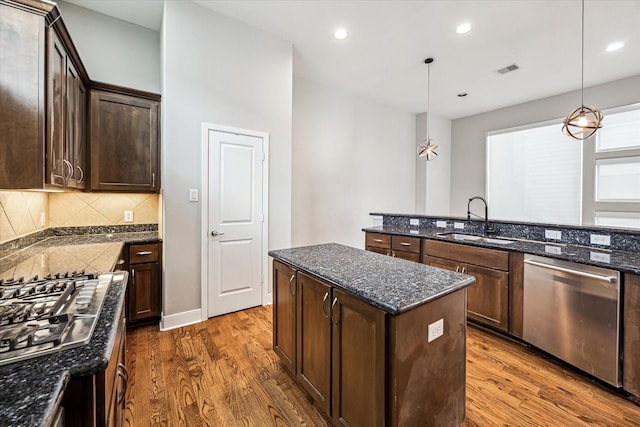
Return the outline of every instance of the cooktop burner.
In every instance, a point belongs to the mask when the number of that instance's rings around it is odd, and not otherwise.
[[[35,277],[25,282],[24,278],[0,280],[0,365],[85,344],[89,341],[102,306],[106,292],[112,281],[126,281],[127,276],[124,272],[100,274],[82,272],[78,272],[49,275],[43,278]]]

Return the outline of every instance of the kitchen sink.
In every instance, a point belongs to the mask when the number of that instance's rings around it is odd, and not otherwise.
[[[505,245],[514,243],[514,241],[509,239],[501,238],[494,237],[494,238],[461,233],[451,232],[443,232],[441,233],[437,233],[438,235],[451,237],[456,240],[471,241],[483,241],[487,243]]]

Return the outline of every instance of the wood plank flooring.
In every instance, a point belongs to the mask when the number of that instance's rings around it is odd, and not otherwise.
[[[125,425],[138,427],[155,426],[268,427],[297,426],[329,426],[326,421],[284,371],[271,349],[272,341],[271,306],[256,308],[211,319],[206,322],[166,332],[159,332],[157,326],[143,327],[127,332],[127,365],[129,376]],[[467,353],[467,390],[465,427],[486,426],[596,426],[610,427],[640,426],[640,408],[603,387],[560,365],[521,346],[474,327],[469,327]]]

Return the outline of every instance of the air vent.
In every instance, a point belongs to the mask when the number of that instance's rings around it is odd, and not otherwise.
[[[519,69],[520,68],[517,64],[513,64],[497,70],[496,71],[497,73],[503,75],[507,73],[515,71]]]

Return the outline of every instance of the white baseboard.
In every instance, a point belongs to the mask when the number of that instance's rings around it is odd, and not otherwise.
[[[196,309],[187,311],[170,315],[164,315],[161,320],[160,329],[161,331],[165,331],[201,322],[202,321],[201,314],[201,309]]]

